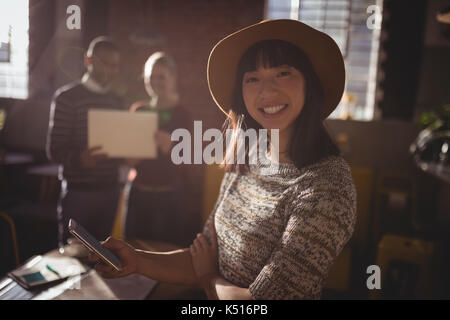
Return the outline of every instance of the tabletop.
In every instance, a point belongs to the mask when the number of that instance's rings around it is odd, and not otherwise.
[[[203,299],[204,295],[199,289],[191,287],[158,282],[140,275],[134,274],[122,278],[112,279],[106,279],[101,277],[94,269],[90,268],[87,259],[87,250],[79,243],[72,240],[70,244],[64,247],[64,252],[62,253],[57,249],[50,251],[42,256],[49,257],[68,256],[75,257],[84,265],[88,266],[86,273],[73,277],[49,286],[45,286],[32,290],[27,290],[22,287],[12,279],[7,276],[0,280],[0,300],[145,300],[167,300],[190,299]],[[152,251],[171,251],[179,248],[171,244],[134,239],[129,242],[137,248]]]

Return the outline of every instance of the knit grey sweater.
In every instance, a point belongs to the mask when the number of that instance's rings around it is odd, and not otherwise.
[[[319,299],[326,281],[328,273],[336,258],[353,233],[356,217],[356,193],[349,166],[341,157],[331,156],[299,170],[293,164],[267,165],[251,165],[248,173],[242,174],[227,172],[223,179],[217,201],[209,219],[214,219],[218,239],[219,269],[222,276],[235,285],[248,288],[254,299]],[[203,233],[209,238],[209,228],[207,222]]]

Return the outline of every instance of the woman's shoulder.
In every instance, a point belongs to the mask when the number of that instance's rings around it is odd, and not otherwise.
[[[340,156],[334,156],[334,155],[325,158],[314,164],[307,167],[300,171],[300,175],[292,190],[294,194],[301,195],[305,193],[318,192],[343,193],[355,195],[355,188],[350,166],[345,159]]]
[[[186,119],[190,119],[191,115],[189,110],[185,107],[182,105],[178,105],[174,107],[173,106],[172,112],[177,116],[180,118]]]
[[[324,179],[332,181],[336,179],[342,179],[351,178],[351,170],[349,165],[345,159],[340,156],[332,155],[321,160],[316,163],[304,168],[303,172],[312,176],[317,179]]]
[[[301,178],[296,185],[291,190],[290,197],[288,202],[292,212],[296,212],[300,209],[308,208],[312,210],[319,210],[324,212],[333,211],[333,216],[340,216],[347,221],[349,226],[353,225],[356,218],[356,190],[349,165],[341,156],[331,156],[310,167],[306,177]]]
[[[139,100],[141,101],[137,101],[132,104],[129,109],[131,113],[132,112],[148,110],[150,108],[149,101],[143,100]]]
[[[187,108],[186,108],[182,105],[177,105],[168,110],[172,115],[172,123],[173,123],[180,127],[191,129],[192,126],[193,128],[191,117],[192,119],[191,114]]]

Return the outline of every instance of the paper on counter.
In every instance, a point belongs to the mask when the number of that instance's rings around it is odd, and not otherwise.
[[[144,300],[159,282],[137,274],[132,274],[124,277],[113,279],[107,279],[103,278],[93,269],[83,277],[75,278],[71,281],[67,281],[59,286],[49,289],[33,299],[40,300],[48,300],[52,299],[57,300]]]

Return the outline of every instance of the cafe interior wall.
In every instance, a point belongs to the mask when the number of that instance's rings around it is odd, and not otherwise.
[[[44,152],[50,101],[53,92],[60,86],[81,76],[83,72],[82,55],[89,42],[98,34],[107,34],[117,41],[122,51],[122,62],[123,94],[127,104],[145,96],[140,75],[145,61],[149,54],[157,50],[164,50],[173,55],[178,64],[179,79],[178,83],[183,104],[191,111],[194,120],[202,120],[204,129],[212,127],[220,128],[225,118],[215,106],[209,95],[206,80],[206,67],[208,55],[214,44],[224,36],[244,26],[260,21],[263,17],[264,1],[254,0],[244,2],[238,1],[138,1],[101,0],[95,1],[77,0],[83,14],[81,30],[70,30],[65,29],[66,7],[74,1],[42,1],[30,0],[30,97],[25,101],[6,99],[0,99],[0,103],[10,107],[3,139],[5,144],[11,148],[33,151],[45,162]],[[438,4],[428,7],[424,40],[420,44],[417,65],[421,68],[416,77],[417,89],[415,105],[411,105],[407,117],[365,122],[356,121],[326,120],[327,125],[334,138],[343,133],[348,135],[348,144],[343,150],[351,163],[376,169],[403,170],[414,170],[408,151],[410,145],[419,129],[410,115],[425,107],[437,102],[437,98],[449,93],[444,86],[449,84],[449,46],[441,40],[437,42],[435,33],[429,29],[434,27],[433,13]],[[403,28],[404,17],[394,16],[400,22],[392,25]],[[448,210],[445,206],[440,211]]]
[[[209,95],[206,79],[206,64],[209,53],[215,43],[227,34],[247,25],[260,21],[263,17],[264,0],[238,1],[215,1],[195,0],[191,1],[81,0],[76,1],[83,11],[82,30],[65,30],[65,8],[75,1],[30,0],[30,97],[26,100],[0,99],[0,103],[8,108],[9,113],[2,139],[7,148],[32,152],[45,162],[45,147],[50,101],[54,91],[62,85],[81,76],[83,72],[82,55],[89,42],[98,34],[107,34],[117,41],[122,50],[123,66],[121,72],[124,80],[122,90],[126,102],[145,97],[140,76],[145,59],[155,50],[164,50],[173,55],[178,64],[180,94],[184,105],[190,109],[194,119],[203,121],[204,130],[211,127],[220,128],[225,118],[217,109]],[[434,28],[433,12],[443,1],[434,0],[432,5],[427,6],[424,34],[419,47],[415,100],[409,107],[408,116],[371,121],[338,120],[328,119],[325,123],[331,134],[338,141],[344,156],[352,166],[369,168],[375,172],[404,172],[416,176],[421,186],[422,201],[421,210],[423,215],[438,216],[446,222],[450,217],[450,190],[448,186],[420,172],[415,168],[408,150],[420,130],[415,122],[420,112],[446,98],[450,81],[450,46],[442,39],[436,40],[436,34],[429,30]]]

